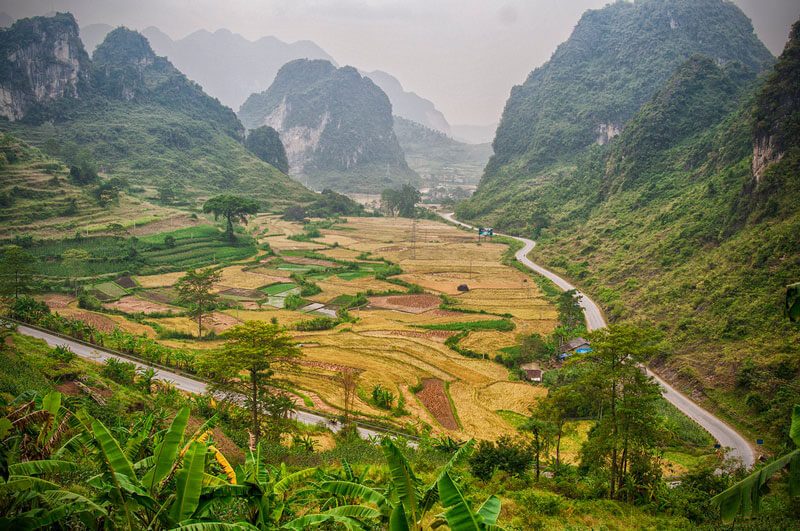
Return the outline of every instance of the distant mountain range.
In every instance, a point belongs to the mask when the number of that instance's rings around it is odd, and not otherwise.
[[[39,147],[50,146],[50,151],[65,153],[84,148],[107,176],[124,178],[131,184],[153,187],[165,183],[185,189],[187,196],[205,196],[223,190],[244,193],[262,200],[264,205],[311,198],[311,193],[272,166],[261,161],[244,147],[244,128],[233,111],[205,93],[166,59],[155,54],[143,35],[120,26],[107,34],[90,59],[79,36],[78,26],[71,14],[60,13],[52,17],[36,17],[19,20],[0,33],[0,92],[5,95],[0,104],[0,130],[11,133]]]
[[[331,188],[341,192],[379,192],[385,188],[398,186],[407,183],[418,184],[419,178],[408,166],[393,129],[392,107],[386,94],[368,78],[362,77],[356,69],[351,67],[338,68],[328,61],[298,59],[283,66],[268,89],[251,95],[240,108],[238,115],[245,127],[252,129],[266,125],[278,131],[285,146],[290,166],[290,173],[317,189]]]
[[[157,54],[165,56],[191,79],[198,82],[205,91],[233,109],[238,109],[250,94],[263,91],[270,86],[281,66],[294,59],[324,59],[337,66],[336,61],[318,45],[308,40],[286,43],[272,36],[265,36],[254,42],[226,29],[220,29],[214,32],[200,30],[175,41],[159,29],[151,26],[142,31]],[[369,77],[386,92],[393,106],[394,113],[450,135],[449,124],[442,113],[436,109],[434,104],[412,92],[406,92],[396,78],[382,71],[363,73]],[[81,28],[81,35],[87,50],[91,52],[114,27],[106,24],[92,24]]]

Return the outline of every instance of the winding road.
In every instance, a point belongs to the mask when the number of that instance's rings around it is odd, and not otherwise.
[[[71,351],[82,358],[101,363],[110,357],[121,361],[134,363],[138,369],[145,369],[151,366],[127,357],[120,356],[95,346],[89,346],[81,342],[71,340],[34,328],[20,324],[17,328],[17,332],[29,336],[41,339],[53,348],[60,345],[69,347]],[[163,368],[153,367],[156,372],[155,379],[168,382],[180,390],[195,394],[204,394],[207,390],[207,383]],[[340,423],[334,422],[328,417],[301,410],[294,410],[291,414],[294,419],[304,424],[315,425],[322,423],[332,431],[337,432],[342,427]],[[383,437],[386,432],[371,429],[361,426],[357,428],[362,438],[377,437]],[[409,442],[409,446],[416,446],[415,442]]]
[[[648,375],[652,376],[661,386],[664,398],[709,433],[722,447],[727,449],[727,456],[740,460],[747,469],[751,468],[755,462],[755,454],[750,444],[735,430],[703,408],[696,404],[688,397],[674,388],[650,370],[646,369]],[[530,269],[550,280],[563,290],[578,289],[571,284],[554,273],[536,264],[527,257],[536,245],[533,240],[504,234],[523,243],[523,247],[515,255],[516,259]],[[589,297],[578,291],[580,305],[584,310],[588,331],[606,328],[607,324],[597,304]],[[477,228],[454,219],[454,213],[440,214],[441,217],[451,222],[472,230]]]

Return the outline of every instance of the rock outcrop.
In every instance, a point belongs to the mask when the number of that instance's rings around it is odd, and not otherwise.
[[[392,107],[386,94],[370,80],[351,67],[337,68],[328,61],[299,59],[288,63],[281,68],[269,89],[261,93],[251,95],[239,110],[239,117],[249,130],[266,125],[278,131],[287,153],[291,174],[319,189],[328,187],[338,191],[379,192],[385,188],[411,182],[416,184],[418,177],[409,167],[393,130]]]
[[[65,98],[77,99],[88,87],[89,69],[89,58],[79,37],[78,27],[72,15],[60,13],[53,17],[37,17],[20,20],[7,29],[0,31],[0,115],[12,121],[20,119],[36,104],[46,104]]]

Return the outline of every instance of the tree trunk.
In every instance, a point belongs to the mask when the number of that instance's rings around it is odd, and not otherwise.
[[[538,483],[540,476],[540,453],[541,449],[540,442],[538,434],[535,434],[534,437],[535,449],[536,447],[535,456],[535,461],[536,479]]]
[[[202,335],[202,311],[198,311],[198,339],[201,339]]]
[[[231,217],[232,216],[227,216],[227,225],[226,236],[230,242],[234,240],[233,227],[233,223]]]
[[[616,482],[617,476],[617,429],[615,405],[616,389],[616,381],[612,379],[611,402],[610,406],[611,408],[610,414],[612,419],[612,435],[611,439],[612,449],[610,482],[610,498],[615,498],[616,491],[615,486],[617,486]]]
[[[252,399],[253,432],[254,434],[255,444],[257,444],[260,436],[258,416],[258,375],[257,371],[251,371]]]
[[[560,443],[562,435],[563,430],[562,429],[563,425],[559,427],[557,438],[556,451],[556,468],[555,475],[558,475],[560,467]]]

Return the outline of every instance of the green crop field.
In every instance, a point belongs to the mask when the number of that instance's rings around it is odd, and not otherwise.
[[[99,284],[94,285],[92,288],[101,292],[114,298],[118,298],[123,296],[127,294],[128,292],[117,284],[113,282],[104,282]]]
[[[279,284],[274,284],[265,287],[260,290],[270,295],[276,295],[284,293],[296,287],[295,283],[277,283]]]

